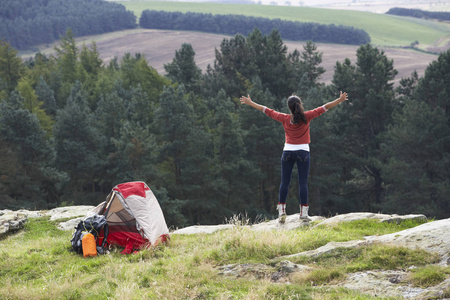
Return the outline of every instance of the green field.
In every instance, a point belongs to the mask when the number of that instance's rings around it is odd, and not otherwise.
[[[209,13],[216,14],[241,14],[249,16],[272,18],[277,18],[294,21],[307,22],[311,22],[349,26],[365,30],[370,36],[373,44],[385,46],[409,46],[412,42],[419,41],[420,45],[432,45],[440,39],[450,40],[450,24],[442,23],[426,20],[419,20],[411,18],[355,11],[302,7],[232,4],[204,3],[190,3],[162,1],[118,1],[128,9],[134,12],[139,19],[143,10],[149,9],[154,10]]]

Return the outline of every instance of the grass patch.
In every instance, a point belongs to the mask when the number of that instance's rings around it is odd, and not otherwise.
[[[365,220],[361,221],[346,222],[331,226],[319,226],[314,228],[310,227],[289,231],[267,231],[262,233],[254,231],[247,227],[242,227],[238,226],[230,230],[219,232],[209,236],[218,242],[217,247],[211,247],[206,256],[208,261],[217,265],[222,265],[241,262],[266,263],[270,260],[282,256],[315,249],[324,245],[332,241],[339,242],[361,239],[365,236],[372,235],[381,235],[395,232],[417,226],[422,222],[415,221],[409,221],[398,224],[390,223],[381,223],[377,220]]]
[[[434,286],[442,282],[447,278],[450,273],[450,268],[441,266],[432,265],[428,265],[420,268],[414,269],[410,275],[409,278],[410,281],[414,286],[424,288]]]
[[[295,258],[293,262],[304,264],[312,264],[326,269],[330,266],[343,268],[345,273],[373,270],[378,270],[382,269],[386,270],[405,269],[412,266],[423,266],[439,262],[439,256],[420,249],[414,250],[408,248],[389,245],[375,244],[366,247],[348,248],[337,248],[329,252],[316,257],[312,257],[300,256]]]
[[[356,249],[340,249],[316,259],[303,259],[305,263],[315,267],[314,271],[305,273],[304,277],[292,278],[292,285],[273,283],[268,279],[244,278],[235,278],[219,275],[216,267],[232,263],[259,263],[270,264],[274,258],[317,248],[331,241],[346,241],[361,238],[366,235],[391,233],[418,225],[417,223],[401,224],[387,224],[370,221],[364,223],[352,222],[330,227],[325,226],[311,227],[288,231],[254,231],[245,226],[237,226],[232,229],[220,231],[213,234],[173,235],[168,245],[126,256],[120,254],[121,249],[112,250],[110,254],[86,259],[70,251],[70,240],[73,232],[58,231],[56,222],[52,222],[47,218],[29,219],[23,231],[0,240],[0,294],[3,299],[195,299],[373,299],[360,293],[341,288],[323,286],[339,282],[349,271],[376,268],[386,264],[395,268],[406,267],[413,264],[420,267],[430,263],[423,253],[379,246]],[[425,275],[416,275],[424,282]],[[446,271],[440,269],[439,274]]]
[[[236,14],[250,16],[269,18],[278,18],[286,20],[304,22],[312,22],[324,24],[331,24],[347,26],[363,29],[370,35],[373,44],[385,46],[409,46],[412,42],[417,41],[421,44],[431,45],[436,41],[450,33],[450,24],[430,20],[426,20],[382,14],[357,11],[302,7],[234,4],[179,2],[161,1],[120,1],[126,8],[134,12],[138,19],[140,18],[142,11],[147,9],[169,11],[192,12],[219,14]]]

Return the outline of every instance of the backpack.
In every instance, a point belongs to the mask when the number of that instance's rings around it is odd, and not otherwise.
[[[72,237],[71,242],[72,247],[74,252],[81,254],[83,253],[82,244],[82,239],[86,233],[90,233],[94,236],[96,241],[98,240],[101,231],[103,230],[103,240],[101,244],[97,249],[98,253],[102,255],[106,244],[108,233],[109,233],[108,226],[106,219],[104,215],[99,215],[95,214],[92,216],[88,217],[84,220],[80,221],[76,227]]]

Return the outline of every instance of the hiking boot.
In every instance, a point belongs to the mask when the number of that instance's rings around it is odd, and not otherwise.
[[[311,219],[310,219],[308,214],[309,206],[307,205],[300,205],[300,219],[302,220],[311,221]]]
[[[279,223],[284,224],[286,219],[286,204],[284,203],[278,203],[277,208],[277,209],[279,213]]]

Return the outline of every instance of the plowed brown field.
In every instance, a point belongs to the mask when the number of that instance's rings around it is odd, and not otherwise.
[[[165,74],[164,65],[172,61],[175,55],[175,51],[180,49],[183,43],[190,43],[196,53],[195,59],[198,66],[204,71],[209,64],[214,65],[215,55],[215,48],[220,49],[220,44],[224,38],[231,38],[228,36],[196,32],[180,31],[136,29],[77,39],[80,45],[84,43],[89,46],[91,42],[95,41],[103,61],[107,63],[116,56],[120,59],[127,52],[133,54],[138,52],[144,54],[150,65],[161,74]],[[398,83],[402,77],[409,77],[414,70],[418,71],[419,76],[423,76],[425,68],[433,61],[437,59],[437,55],[428,54],[408,49],[379,47],[389,59],[394,60],[394,67],[399,72],[394,82]],[[349,58],[354,65],[356,61],[356,53],[358,46],[327,44],[317,43],[318,51],[323,52],[323,60],[321,66],[326,69],[326,73],[322,76],[321,82],[330,83],[333,75],[336,62]],[[301,52],[305,43],[285,41],[289,53],[296,49]],[[52,52],[52,46],[45,49],[40,50],[47,54]]]

